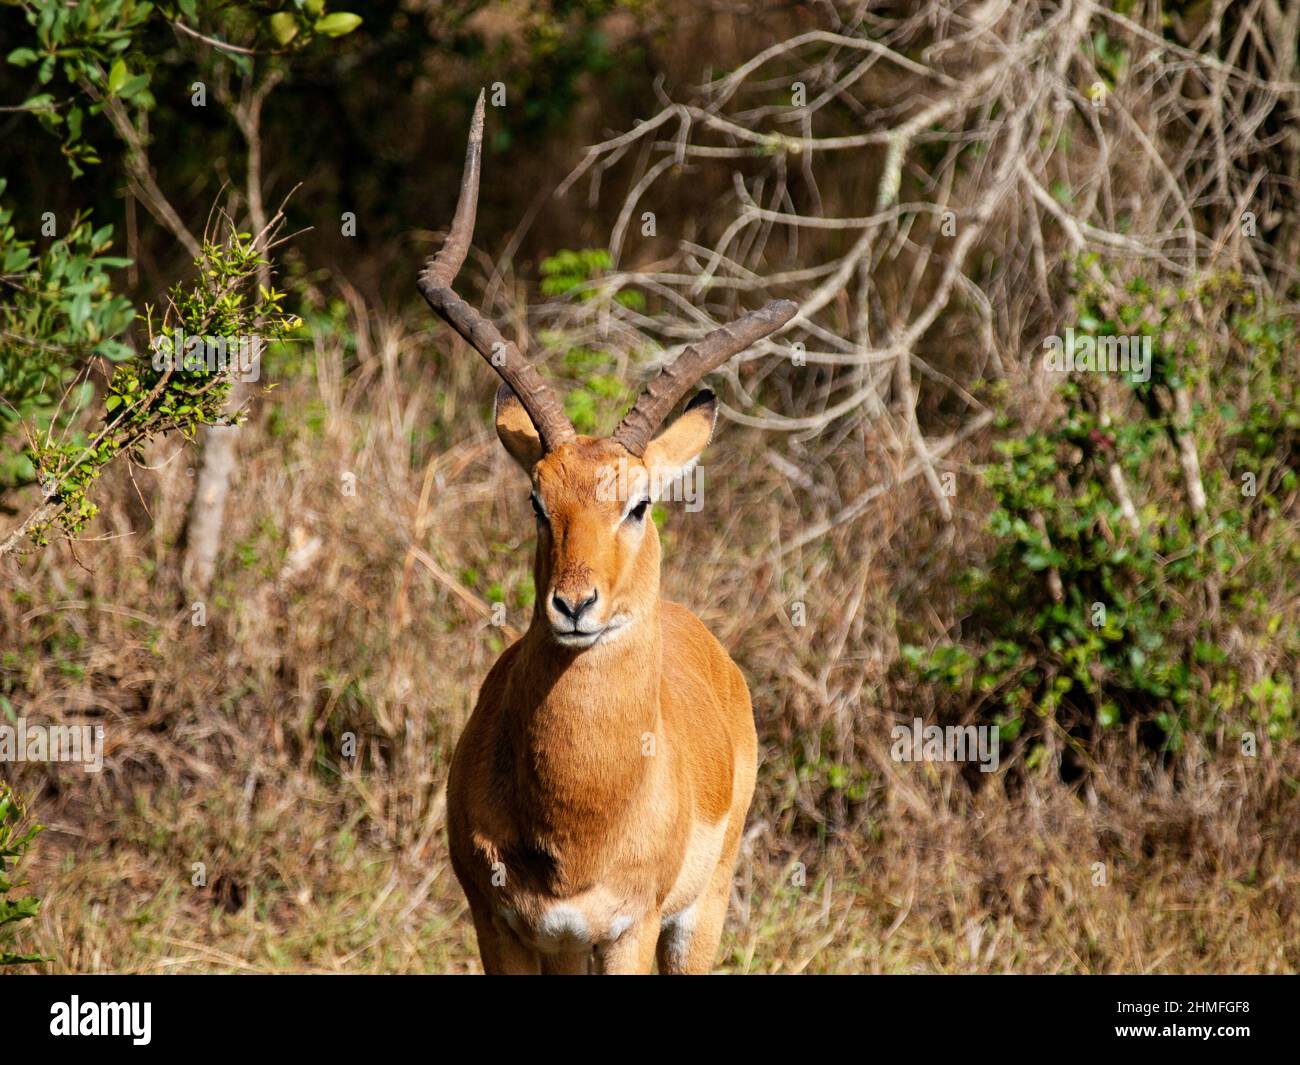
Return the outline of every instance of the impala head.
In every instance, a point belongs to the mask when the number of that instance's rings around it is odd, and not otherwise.
[[[556,643],[580,649],[613,637],[652,609],[658,596],[660,557],[659,537],[650,510],[666,489],[694,466],[712,434],[717,407],[711,391],[698,393],[681,416],[637,454],[618,439],[575,436],[552,449],[546,449],[529,415],[509,386],[502,385],[496,396],[496,428],[503,444],[530,479],[529,498],[538,531],[534,572],[540,610]]]
[[[711,436],[717,414],[713,393],[702,390],[666,429],[658,431],[679,401],[710,371],[789,321],[798,309],[793,302],[781,299],[714,331],[688,347],[649,384],[609,439],[577,435],[548,385],[513,343],[503,338],[494,325],[455,294],[451,286],[469,248],[476,211],[485,99],[480,95],[471,128],[464,175],[456,212],[446,242],[420,273],[419,288],[429,305],[487,360],[505,382],[497,392],[496,425],[500,440],[531,481],[530,501],[539,527],[535,571],[539,615],[544,615],[552,638],[562,646],[579,649],[610,639],[651,610],[658,596],[660,550],[649,508],[665,489],[694,466]]]

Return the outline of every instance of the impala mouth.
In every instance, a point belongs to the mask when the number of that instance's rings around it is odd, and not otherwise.
[[[575,627],[567,630],[552,629],[552,633],[557,642],[566,647],[581,648],[589,647],[595,644],[605,632],[605,628],[589,631],[579,629]]]
[[[559,629],[552,626],[551,631],[554,638],[561,646],[577,649],[584,649],[593,646],[604,638],[622,630],[627,623],[627,618],[621,614],[612,618],[598,629],[582,629],[575,626],[568,629]]]

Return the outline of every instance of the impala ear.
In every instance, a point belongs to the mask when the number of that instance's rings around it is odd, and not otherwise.
[[[495,398],[495,421],[497,433],[504,447],[525,472],[531,474],[533,468],[543,455],[543,448],[541,439],[525,408],[509,385],[503,384],[498,388]]]
[[[712,391],[705,389],[695,395],[687,405],[683,413],[648,444],[643,457],[646,467],[651,471],[652,485],[659,486],[658,496],[670,484],[691,470],[710,441],[716,421],[717,411],[716,397]]]

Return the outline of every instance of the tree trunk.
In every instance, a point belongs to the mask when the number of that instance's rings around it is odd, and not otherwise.
[[[187,593],[205,595],[211,587],[224,526],[225,506],[235,461],[238,427],[233,425],[207,426],[203,432],[202,460],[192,501],[186,535],[186,546],[182,575]],[[236,383],[231,392],[229,409],[234,412],[242,402],[244,389],[241,383]]]
[[[210,590],[225,523],[225,504],[235,463],[237,426],[208,426],[203,433],[203,456],[188,521],[182,579],[188,593],[201,595]],[[271,273],[268,255],[269,234],[262,189],[262,158],[260,132],[261,109],[266,97],[280,81],[281,74],[272,72],[258,85],[251,70],[246,76],[240,99],[229,107],[248,146],[246,189],[250,221],[258,248],[264,260],[258,267],[258,284],[263,291],[270,289]],[[232,416],[243,404],[252,391],[246,383],[237,380],[232,384],[226,412]]]

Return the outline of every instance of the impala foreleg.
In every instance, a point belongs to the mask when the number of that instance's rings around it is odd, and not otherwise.
[[[659,973],[666,975],[707,975],[715,962],[728,908],[744,819],[733,823],[724,841],[721,855],[708,883],[698,899],[688,908],[664,921],[658,939],[656,952]]]
[[[489,905],[477,892],[466,889],[477,937],[480,955],[485,975],[539,975],[542,970],[540,955],[525,944],[502,922],[495,918]]]
[[[598,947],[596,953],[597,972],[606,975],[648,975],[652,973],[655,959],[655,948],[659,931],[660,918],[657,912],[651,911],[626,931],[615,941]]]

